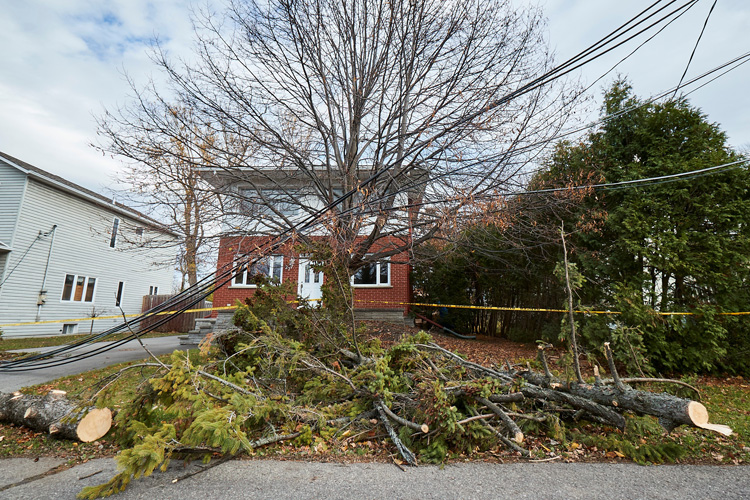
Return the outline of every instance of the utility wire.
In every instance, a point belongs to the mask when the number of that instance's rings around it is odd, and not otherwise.
[[[673,0],[664,7],[636,22],[639,17],[656,5],[658,1],[589,48],[564,63],[518,89],[495,101],[481,110],[470,114],[452,125],[417,144],[415,147],[422,147],[448,133],[451,129],[466,123],[512,100],[551,82],[578,68],[604,55],[653,27],[678,12],[695,4],[694,0],[680,6],[646,27],[602,52],[585,59],[591,54],[651,19],[677,0]],[[281,232],[273,243],[267,244],[263,255],[273,251],[289,241],[293,234],[300,233],[316,226],[327,212],[355,194],[362,188],[372,183],[400,161],[395,161],[375,172],[355,189],[349,191],[300,222]],[[227,264],[227,270],[218,271],[215,277],[208,276],[195,285],[177,295],[156,308],[134,319],[129,323],[137,324],[159,312],[165,311],[179,303],[189,294],[197,293],[194,300],[190,300],[191,305],[177,310],[182,312],[210,294],[214,288],[222,286],[234,278],[236,272],[232,269],[231,264]],[[62,352],[76,348],[124,330],[127,325],[123,324],[60,350]],[[13,365],[20,369],[31,369],[31,358],[24,359],[0,364],[0,371],[8,371]],[[56,366],[87,357],[90,355],[81,355],[53,364]],[[246,254],[245,265],[253,265],[263,256],[253,259]],[[151,325],[136,335],[142,335],[153,329],[156,325]],[[157,324],[167,321],[168,317],[163,320],[158,320]],[[96,349],[97,353],[108,349]],[[21,368],[20,364],[26,364],[27,368]],[[44,363],[51,367],[53,363]],[[633,26],[627,27],[634,22]]]
[[[482,199],[491,200],[500,197],[516,197],[526,195],[545,194],[565,191],[590,190],[616,190],[620,189],[644,187],[685,180],[723,173],[734,169],[746,167],[750,160],[744,159],[715,166],[668,175],[617,182],[571,186],[534,190],[493,193],[486,193],[473,199]],[[362,213],[365,215],[374,215],[383,211],[392,211],[459,202],[466,198],[462,196],[440,200],[405,204],[382,210],[373,209]]]
[[[8,280],[13,273],[24,260],[27,255],[36,243],[44,237],[48,236],[50,233],[44,233],[41,230],[36,237],[27,248],[20,258],[16,264],[6,276],[0,284],[0,288]]]
[[[645,45],[648,43],[661,33],[674,22],[676,21],[693,8],[698,2],[692,4],[676,16],[670,20],[655,33],[641,43],[634,49],[615,64],[612,67],[597,78],[582,91],[584,93],[591,89],[596,83],[600,81],[615,69],[621,64],[632,56]]]
[[[714,1],[708,13],[698,38],[693,48],[687,64],[678,84],[673,95],[673,99],[675,97],[687,73],[689,68],[706,28],[711,15],[715,8],[718,0],[714,0]]]
[[[673,87],[652,96],[640,103],[618,111],[588,124],[556,135],[550,138],[523,146],[515,150],[516,153],[542,146],[556,140],[576,134],[600,125],[644,107],[666,97],[677,88]],[[736,63],[737,64],[685,94],[687,96],[740,66],[750,61],[750,51],[730,60],[691,79],[684,84],[683,88],[698,82],[718,71]],[[442,178],[473,168],[477,165],[473,163],[447,171],[415,183],[406,184],[399,189],[395,191],[369,201],[370,204],[382,202],[401,194],[411,191]],[[358,211],[359,207],[353,207],[337,214],[341,215],[350,214]],[[541,169],[536,169],[525,173],[530,174],[541,171]],[[455,202],[457,199],[451,198]],[[430,204],[426,203],[421,206]]]
[[[680,173],[612,183],[606,183],[528,191],[513,193],[501,193],[495,196],[515,196],[535,194],[543,194],[562,191],[569,191],[587,189],[620,189],[636,187],[644,187],[720,173],[735,168],[740,168],[747,165],[747,160],[739,160],[719,165]],[[62,365],[90,357],[111,350],[133,339],[129,337],[100,347],[76,356],[72,359],[58,360],[48,358],[53,354],[68,351],[72,349],[62,349],[21,360],[24,363],[9,364],[6,369],[10,367],[14,371],[23,371]],[[127,328],[129,324],[123,324],[116,327],[119,331]],[[171,319],[171,315],[165,315],[164,319],[158,323],[162,323]],[[180,309],[183,311],[192,306],[194,301]],[[406,207],[400,206],[389,209],[392,210],[401,210]],[[221,286],[227,282],[226,273],[222,273],[224,278]],[[230,281],[234,276],[229,276]],[[28,363],[35,360],[35,363]]]

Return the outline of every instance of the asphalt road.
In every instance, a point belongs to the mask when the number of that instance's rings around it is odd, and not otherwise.
[[[640,466],[632,464],[594,464],[526,463],[503,464],[469,463],[441,467],[423,466],[401,470],[392,464],[370,463],[349,464],[255,460],[227,462],[182,480],[178,479],[202,466],[194,462],[187,467],[176,462],[166,471],[132,483],[126,491],[113,497],[119,500],[142,500],[275,499],[319,499],[323,500],[392,499],[605,499],[609,500],[630,499],[746,499],[750,497],[750,466]],[[101,484],[115,474],[115,464],[113,459],[100,459],[23,483],[23,478],[30,478],[54,467],[63,460],[44,459],[34,462],[30,459],[0,459],[0,499],[57,499],[72,500],[84,486]]]
[[[148,354],[137,341],[133,340],[113,349],[73,363],[30,371],[16,372],[0,372],[0,392],[12,392],[24,387],[50,381],[60,377],[72,375],[119,363],[147,358]],[[170,353],[177,349],[183,349],[187,346],[180,346],[178,336],[142,339],[145,346],[155,355]],[[74,352],[62,354],[51,358],[63,360],[72,355],[97,349],[112,343],[96,343],[82,348]],[[30,349],[12,352],[48,352],[61,346]]]

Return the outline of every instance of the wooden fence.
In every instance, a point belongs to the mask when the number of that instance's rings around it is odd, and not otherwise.
[[[201,318],[210,316],[211,311],[199,312],[184,313],[173,316],[170,320],[154,329],[154,331],[161,332],[171,332],[186,333],[191,330],[195,329],[195,320]],[[164,295],[147,295],[143,297],[142,306],[142,313],[160,305],[175,296],[166,294]],[[147,329],[160,320],[165,316],[155,316],[141,321],[141,329]],[[211,308],[212,303],[204,300],[191,307],[191,309]],[[188,304],[185,300],[169,308],[172,310],[178,310]]]

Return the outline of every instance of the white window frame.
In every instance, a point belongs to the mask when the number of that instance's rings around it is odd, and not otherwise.
[[[386,257],[378,261],[368,264],[357,270],[351,278],[351,286],[357,288],[384,288],[391,287],[391,274],[392,272],[390,258]],[[355,276],[357,272],[367,266],[375,266],[376,284],[359,284],[355,283]],[[384,262],[387,266],[387,282],[384,283],[380,282],[381,276],[381,266]]]
[[[274,269],[279,269],[278,284],[283,283],[284,273],[284,255],[271,255],[261,258],[258,262],[258,264],[265,262],[269,273],[248,273],[247,265],[242,265],[242,270],[232,280],[229,288],[256,288],[257,286],[253,281],[253,277],[257,274],[262,274],[275,283]],[[235,262],[235,273],[239,266]]]
[[[60,331],[62,335],[74,335],[78,333],[78,323],[64,323]]]
[[[99,279],[92,276],[88,276],[66,273],[63,282],[63,286],[60,298],[60,302],[65,303],[94,304],[96,301],[96,293],[98,286]],[[81,295],[81,300],[75,300],[77,283],[79,278],[83,278],[83,289]],[[65,298],[66,284],[69,276],[73,277],[69,298]],[[93,290],[91,293],[91,300],[86,300],[91,279],[94,279]]]
[[[115,293],[115,307],[122,307],[122,305],[125,293],[125,281],[119,281]]]
[[[117,237],[121,220],[117,217],[114,217],[112,226],[112,230],[109,245],[110,248],[117,248]]]

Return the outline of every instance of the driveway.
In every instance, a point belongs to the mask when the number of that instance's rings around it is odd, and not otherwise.
[[[0,372],[0,392],[12,392],[27,386],[39,384],[65,376],[73,375],[115,364],[147,358],[148,354],[135,339],[118,347],[75,362],[58,366],[28,371],[16,372]],[[156,356],[172,352],[179,349],[184,350],[187,346],[180,346],[178,336],[163,337],[143,339],[144,345]],[[88,345],[72,352],[58,355],[51,359],[64,360],[74,354],[81,354],[113,343],[107,342]],[[60,348],[60,345],[55,347],[37,348],[21,350],[10,352],[35,352],[44,353]]]

